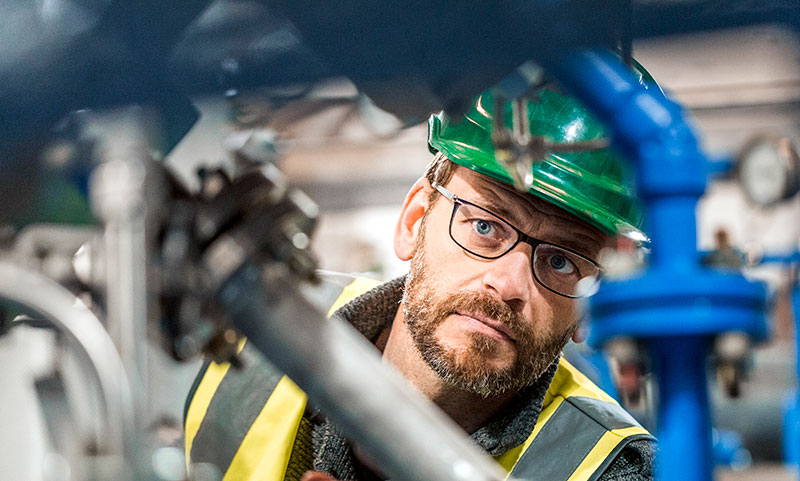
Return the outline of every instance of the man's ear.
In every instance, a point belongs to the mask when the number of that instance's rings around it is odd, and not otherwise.
[[[394,246],[395,252],[399,259],[404,260],[409,260],[413,257],[416,246],[421,220],[428,208],[428,198],[432,189],[427,178],[422,177],[412,186],[403,203],[401,211],[396,227],[394,237]]]
[[[572,339],[574,343],[580,343],[586,340],[586,335],[585,328],[583,323],[581,323],[575,331],[572,336]]]
[[[574,343],[580,343],[585,341],[588,335],[589,307],[587,299],[579,299],[577,302],[578,315],[577,326],[571,338]]]

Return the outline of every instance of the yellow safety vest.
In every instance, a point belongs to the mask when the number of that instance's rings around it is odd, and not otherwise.
[[[217,477],[225,481],[269,481],[298,480],[305,470],[312,468],[313,454],[310,444],[310,422],[303,417],[308,397],[299,387],[264,360],[254,348],[243,342],[239,348],[246,368],[230,371],[230,364],[205,363],[188,397],[185,415],[185,452],[189,471],[218,470]],[[543,407],[533,430],[525,442],[495,458],[504,469],[518,479],[557,481],[588,481],[597,479],[625,445],[636,439],[652,439],[649,433],[610,397],[570,364],[562,358],[544,400]],[[358,279],[344,289],[330,308],[329,316],[340,307],[378,284],[374,280]]]

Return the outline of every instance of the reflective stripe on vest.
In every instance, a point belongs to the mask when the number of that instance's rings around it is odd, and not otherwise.
[[[185,414],[185,451],[188,472],[199,479],[220,479],[227,481],[284,480],[299,424],[305,409],[307,397],[290,379],[281,373],[248,343],[243,341],[238,348],[244,368],[230,370],[230,363],[206,362],[188,396]],[[357,278],[343,288],[331,284],[329,316],[347,302],[377,286],[380,282],[365,278]]]
[[[249,344],[245,344],[240,354],[245,365],[242,370],[229,370],[229,364],[208,363],[189,395],[185,419],[187,468],[200,479],[207,479],[199,471],[212,470],[210,478],[226,481],[280,481],[284,479],[307,399],[305,394],[290,380],[279,372]],[[563,358],[544,399],[543,407],[534,429],[525,442],[496,458],[503,468],[517,479],[557,481],[595,481],[626,444],[634,439],[653,438],[611,398]],[[329,316],[340,307],[379,284],[373,280],[357,279],[342,290],[330,309]]]
[[[243,344],[239,353],[244,366],[241,370],[230,369],[229,363],[222,364],[210,363],[192,398],[186,414],[186,441],[187,469],[196,479],[249,480],[282,479],[290,456],[295,434],[306,405],[306,396],[293,382],[270,364],[250,344]]]
[[[652,439],[649,433],[643,428],[615,401],[569,363],[562,358],[544,400],[543,407],[533,431],[524,443],[497,457],[498,462],[516,479],[584,481],[597,479],[625,445],[636,439]]]

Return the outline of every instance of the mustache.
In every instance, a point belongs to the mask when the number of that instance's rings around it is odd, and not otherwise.
[[[493,319],[506,327],[513,333],[515,338],[521,340],[530,338],[529,328],[520,314],[504,302],[499,300],[484,292],[470,292],[453,293],[442,300],[436,310],[445,317],[451,314],[478,314]]]

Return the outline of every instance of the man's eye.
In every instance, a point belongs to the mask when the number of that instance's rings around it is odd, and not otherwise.
[[[481,235],[486,236],[490,235],[495,230],[492,222],[487,220],[481,219],[476,219],[472,221],[473,228],[475,232]]]
[[[575,264],[571,261],[565,256],[560,254],[555,254],[550,257],[549,262],[550,267],[556,271],[562,274],[571,274],[575,272],[576,268]]]

